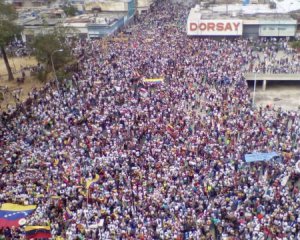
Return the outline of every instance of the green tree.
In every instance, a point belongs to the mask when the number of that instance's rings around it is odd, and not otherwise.
[[[8,74],[8,80],[12,80],[14,79],[13,75],[7,56],[5,49],[5,48],[9,42],[13,39],[15,35],[18,35],[21,31],[21,27],[17,26],[13,21],[17,18],[17,14],[15,10],[12,5],[4,3],[4,0],[0,0],[0,47],[3,59],[5,63]]]
[[[46,78],[48,74],[52,71],[52,62],[51,60],[52,58],[55,69],[59,69],[68,63],[72,61],[71,50],[69,46],[66,42],[66,29],[56,29],[50,33],[37,35],[32,42],[32,46],[34,50],[34,54],[39,62],[43,63],[45,66],[45,76],[42,78]],[[63,51],[56,51],[61,50]]]
[[[63,8],[64,11],[67,16],[75,16],[77,11],[78,11],[77,8],[72,5],[65,5]]]
[[[291,43],[292,48],[293,48],[299,51],[300,49],[300,41],[298,40],[299,41],[295,41]]]

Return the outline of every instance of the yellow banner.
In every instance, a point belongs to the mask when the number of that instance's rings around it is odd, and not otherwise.
[[[35,210],[37,206],[35,205],[26,205],[28,206],[16,204],[10,203],[6,203],[2,204],[2,205],[0,210],[11,211],[20,211]]]
[[[164,78],[154,78],[152,79],[144,79],[143,82],[148,83],[160,83],[164,82]]]
[[[25,230],[26,232],[34,230],[49,230],[50,231],[51,230],[50,226],[25,226]]]

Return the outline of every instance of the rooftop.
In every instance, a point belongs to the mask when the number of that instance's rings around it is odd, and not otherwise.
[[[58,23],[62,21],[62,19],[60,18],[48,18],[44,19],[40,18],[35,18],[37,19],[33,19],[24,23],[25,26],[42,26],[40,25],[54,26]]]
[[[231,19],[235,18],[252,21],[258,21],[256,22],[265,21],[274,21],[277,23],[280,21],[295,23],[295,20],[291,16],[291,11],[298,11],[294,9],[300,9],[300,0],[295,1],[289,0],[283,0],[279,2],[276,9],[271,9],[269,4],[251,4],[244,6],[241,4],[230,4],[229,3],[227,7],[226,4],[216,5],[211,5],[205,8],[198,5],[191,9],[190,13],[189,18],[194,19],[199,19],[199,17],[202,19],[212,19],[216,18],[223,19]],[[280,7],[286,4],[285,8]],[[286,6],[293,6],[293,8],[289,7]]]
[[[85,0],[85,3],[99,3],[103,2],[101,3],[116,2],[123,2],[127,3],[132,1],[130,0]]]
[[[271,9],[268,4],[249,4],[245,6],[241,4],[228,4],[228,10],[229,12],[236,11],[240,11],[244,14],[268,13],[278,14],[283,13],[287,13],[298,10],[300,9],[300,0],[274,0],[272,1],[276,3],[276,7],[275,9]],[[225,3],[220,5],[215,5],[211,6],[212,11],[222,12],[226,12],[227,7]]]
[[[64,24],[64,26],[77,26],[89,24],[95,24],[99,25],[108,26],[114,23],[122,17],[125,15],[123,14],[103,13],[99,13],[97,14],[85,14],[65,19]]]
[[[229,14],[216,12],[210,11],[202,11],[201,13],[197,12],[193,12],[192,15],[197,16],[198,16],[199,19],[199,14],[201,15],[201,19],[212,19],[216,18],[229,19],[235,18],[235,17],[240,19],[265,20],[266,20],[266,16],[268,20],[282,20],[284,21],[289,20],[293,20],[293,18],[291,18],[289,14],[283,13],[275,13],[277,14],[271,13],[259,13],[249,14],[245,14],[241,12],[227,13]]]

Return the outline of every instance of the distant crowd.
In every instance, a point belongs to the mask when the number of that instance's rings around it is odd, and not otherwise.
[[[262,46],[257,48],[254,47],[252,52],[251,61],[248,66],[249,66],[248,70],[251,72],[254,72],[266,74],[300,74],[300,54],[296,50],[291,48],[288,43],[288,39],[280,39],[275,42],[270,40],[258,41],[257,45]]]
[[[21,40],[13,40],[15,41],[11,41],[11,43],[7,46],[6,50],[9,55],[12,56],[17,57],[21,57],[30,56],[32,52],[32,51],[28,45],[29,44],[27,44]]]
[[[17,105],[17,109],[2,113],[0,123],[0,203],[38,204],[36,211],[25,220],[27,225],[50,225],[53,238],[60,236],[65,239],[174,239],[178,240],[189,239],[300,239],[300,199],[299,184],[300,174],[295,166],[300,159],[300,112],[275,109],[271,106],[253,108],[248,87],[244,77],[244,69],[254,60],[261,62],[251,70],[269,71],[267,61],[271,62],[277,58],[271,40],[263,51],[264,57],[256,53],[250,41],[246,39],[230,39],[189,38],[185,31],[185,20],[189,11],[187,7],[165,0],[158,1],[153,10],[130,27],[131,34],[126,41],[78,40],[73,50],[78,62],[78,67],[71,79],[67,79],[57,87],[55,82],[48,83],[39,91],[33,91],[26,102]],[[281,161],[262,161],[251,163],[245,162],[245,154],[254,152],[275,152],[281,156]],[[19,239],[25,236],[22,228],[3,228],[0,232],[8,239]],[[284,69],[289,64],[284,60],[277,60]],[[156,79],[152,85],[144,79]],[[294,56],[288,55],[289,63]]]

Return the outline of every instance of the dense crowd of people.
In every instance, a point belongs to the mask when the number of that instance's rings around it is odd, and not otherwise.
[[[276,41],[263,39],[256,44],[261,47],[256,47],[254,44],[251,54],[251,61],[248,67],[248,71],[260,73],[265,74],[300,74],[300,56],[298,52],[290,47],[288,43],[288,39],[283,38]]]
[[[6,48],[7,54],[14,57],[23,57],[30,56],[32,52],[31,48],[23,41],[22,40],[14,39],[14,40],[10,42],[8,46]]]
[[[0,137],[0,203],[36,204],[37,208],[34,214],[27,218],[27,225],[50,225],[53,237],[61,236],[66,239],[255,239],[300,239],[300,195],[298,186],[300,175],[295,166],[300,154],[300,130],[299,113],[275,109],[271,106],[255,108],[251,105],[250,94],[241,66],[250,63],[253,50],[247,39],[216,40],[205,38],[189,38],[185,32],[185,21],[189,9],[166,0],[159,1],[153,11],[129,29],[133,32],[125,41],[79,40],[73,50],[78,60],[78,69],[64,86],[57,88],[54,82],[48,83],[42,90],[32,92],[25,103],[18,105],[17,110],[1,114]],[[245,153],[274,151],[281,156],[281,161],[266,161],[247,163],[244,159]],[[18,239],[25,235],[22,227],[14,229],[1,229],[7,239]],[[159,78],[155,84],[145,83],[144,79]]]

